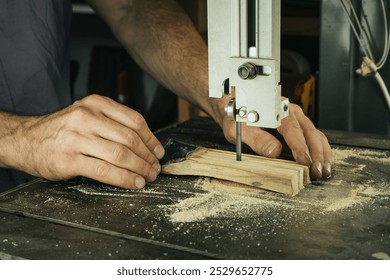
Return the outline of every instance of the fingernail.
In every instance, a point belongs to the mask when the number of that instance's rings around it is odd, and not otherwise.
[[[163,158],[164,154],[165,154],[165,150],[164,149],[161,145],[157,145],[154,150],[153,152],[155,156],[159,159]]]
[[[328,178],[331,177],[331,164],[328,162],[327,161],[324,165],[325,173],[324,175]]]
[[[156,180],[156,179],[158,175],[157,171],[153,168],[151,168],[148,175],[148,181],[152,181]]]
[[[144,188],[146,182],[145,182],[144,178],[140,177],[136,177],[135,180],[135,186],[137,189],[141,189]]]
[[[310,163],[310,166],[312,164],[312,160],[310,155],[306,152],[305,151],[304,156],[306,161]]]
[[[314,165],[315,171],[315,173],[317,173],[315,177],[320,178],[322,177],[322,164],[320,162],[316,162]]]
[[[275,149],[276,148],[277,148],[278,143],[274,141],[273,141],[269,143],[264,147],[264,155],[268,157],[270,156]]]
[[[158,175],[161,171],[161,165],[158,163],[154,163],[152,166],[152,167],[157,173]]]
[[[304,165],[311,166],[313,162],[310,156],[307,152],[303,151],[296,153],[295,154],[293,150],[293,155],[297,162]]]

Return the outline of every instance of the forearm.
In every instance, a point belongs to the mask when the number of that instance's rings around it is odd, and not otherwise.
[[[180,5],[174,0],[152,0],[140,1],[134,0],[131,4],[125,5],[118,1],[115,9],[111,4],[111,11],[104,10],[105,1],[89,1],[108,23],[116,36],[140,66],[153,76],[158,82],[193,104],[201,108],[215,119],[220,118],[208,97],[208,69],[207,46]],[[112,14],[118,15],[114,18]]]
[[[26,171],[30,173],[34,173],[28,167],[24,165],[29,154],[28,149],[29,144],[26,137],[25,133],[29,132],[31,127],[36,121],[39,117],[24,117],[2,112],[0,112],[0,166],[3,167],[17,169]]]

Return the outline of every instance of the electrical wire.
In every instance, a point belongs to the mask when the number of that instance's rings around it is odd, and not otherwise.
[[[370,57],[371,57],[369,54],[368,48],[366,48],[366,45],[362,40],[357,31],[354,23],[353,23],[351,15],[348,12],[348,10],[343,1],[344,0],[341,0],[339,1],[342,7],[344,12],[346,15],[350,25],[355,35],[355,36],[359,43],[365,56]]]
[[[370,44],[368,39],[368,35],[365,28],[363,28],[358,17],[355,9],[351,0],[348,1],[353,17],[354,15],[354,18],[360,33],[368,54],[368,57],[373,61],[375,61]],[[358,36],[356,32],[354,36]]]
[[[381,6],[383,14],[384,20],[385,37],[384,42],[384,51],[381,58],[377,64],[378,69],[382,68],[386,61],[387,60],[390,48],[389,35],[390,37],[389,31],[388,20],[384,0],[381,0]]]
[[[389,112],[390,110],[390,95],[385,83],[382,77],[378,71],[386,62],[389,54],[390,46],[390,33],[389,22],[387,18],[386,6],[385,5],[384,0],[381,0],[381,7],[384,19],[385,38],[384,39],[384,47],[382,55],[378,63],[375,62],[368,39],[368,36],[365,30],[361,25],[354,7],[351,0],[348,2],[350,7],[351,13],[349,13],[347,8],[343,0],[339,0],[339,4],[340,3],[352,29],[355,36],[358,41],[361,48],[364,54],[362,67],[356,71],[364,76],[368,76],[369,73],[373,73],[374,77],[378,84],[384,96]],[[357,28],[353,22],[352,16],[353,16],[357,26]],[[357,29],[359,29],[359,34]]]
[[[373,61],[375,62],[375,58],[374,58],[370,44],[368,39],[368,35],[365,28],[361,24],[358,17],[355,9],[351,0],[346,1],[348,2],[351,13],[348,12],[346,5],[343,0],[340,0],[339,3],[340,3],[353,31],[355,36],[359,43],[365,56],[369,57]],[[390,30],[387,15],[386,8],[384,0],[380,0],[381,2],[381,8],[383,16],[384,24],[384,39],[384,44],[383,53],[378,63],[376,63],[378,69],[382,68],[386,61],[387,60],[390,48],[390,44],[389,40],[390,34],[389,35]],[[356,24],[353,24],[355,20]]]
[[[384,95],[387,105],[389,112],[390,110],[390,95],[386,86],[379,72],[376,72],[374,75],[374,76],[380,87]]]

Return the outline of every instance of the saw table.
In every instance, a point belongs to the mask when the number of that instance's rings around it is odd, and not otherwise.
[[[390,138],[342,133],[326,132],[332,145],[335,163],[332,179],[314,181],[294,197],[207,178],[160,175],[154,183],[148,184],[142,191],[130,191],[106,185],[84,178],[77,178],[62,182],[52,182],[39,179],[0,195],[0,259],[319,259],[364,259],[387,258],[390,254]],[[233,150],[234,146],[226,142],[219,127],[207,118],[200,118],[156,132],[160,140],[171,138],[205,147]],[[290,154],[286,150],[282,155],[288,158]]]

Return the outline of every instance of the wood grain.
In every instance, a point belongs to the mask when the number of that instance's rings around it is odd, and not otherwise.
[[[213,149],[201,148],[188,155],[185,160],[176,162],[170,162],[162,167],[162,172],[166,174],[181,175],[191,175],[212,177],[226,180],[248,185],[293,196],[299,193],[300,190],[304,188],[304,185],[310,182],[309,171],[308,167],[290,161],[275,159],[271,159],[253,155],[243,154],[242,161],[236,161],[234,152]]]

